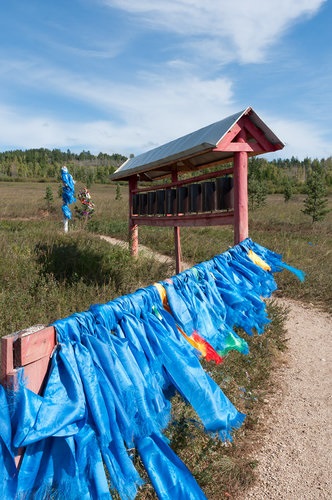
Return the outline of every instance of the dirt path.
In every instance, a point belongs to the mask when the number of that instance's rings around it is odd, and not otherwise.
[[[287,324],[288,351],[285,356],[286,362],[276,373],[279,388],[266,404],[261,420],[262,436],[261,449],[256,453],[258,481],[254,488],[248,492],[244,499],[293,500],[332,499],[332,316],[318,311],[314,307],[294,301],[279,299],[282,304],[290,309]]]
[[[174,264],[175,267],[175,259],[171,257],[152,251],[151,249],[143,245],[139,244],[138,251],[139,249],[139,253],[152,257],[163,263]],[[128,248],[128,242],[107,236],[103,235],[99,235],[101,239],[103,239],[111,244],[119,246],[127,250]],[[188,269],[191,265],[182,261],[182,270]]]

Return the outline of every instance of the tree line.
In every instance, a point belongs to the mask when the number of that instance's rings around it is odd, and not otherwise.
[[[37,148],[39,149],[16,150],[0,152],[0,180],[12,180],[16,181],[23,180],[31,180],[58,181],[60,177],[60,170],[63,165],[66,165],[75,179],[89,185],[93,184],[94,182],[105,183],[109,182],[109,176],[128,158],[120,154],[116,153],[111,155],[101,152],[97,155],[90,154],[90,151],[83,151],[78,154],[72,152],[68,149],[65,153],[59,149],[50,150],[45,148]]]
[[[312,217],[313,222],[323,219],[327,212],[327,193],[332,191],[332,157],[320,160],[307,158],[301,161],[294,157],[290,159],[275,159],[270,161],[261,157],[253,157],[249,159],[248,178],[248,191],[249,207],[253,210],[265,204],[267,194],[283,193],[285,202],[289,201],[294,193],[302,193],[307,195],[303,212]],[[75,180],[83,182],[88,188],[95,183],[109,183],[111,174],[123,163],[127,160],[126,156],[116,153],[111,155],[101,152],[96,156],[87,151],[83,151],[77,154],[68,150],[64,152],[58,149],[37,148],[39,149],[16,150],[0,152],[0,181],[19,181],[30,180],[48,182],[59,182],[61,178],[61,166],[66,165]]]
[[[332,188],[332,157],[325,159],[314,159],[306,158],[301,161],[294,157],[290,159],[278,159],[269,161],[264,158],[257,157],[249,158],[249,169],[248,174],[249,182],[256,182],[264,186],[265,190],[270,194],[277,193],[284,193],[285,189],[291,190],[294,192],[305,192],[305,187],[308,180],[314,171],[320,171],[327,188]]]
[[[65,153],[59,149],[50,150],[43,148],[38,149],[18,150],[0,152],[0,180],[36,180],[59,181],[61,166],[66,165],[75,179],[80,181],[89,186],[95,183],[108,183],[111,174],[128,158],[124,155],[116,153],[111,155],[101,152],[96,156],[87,151],[83,151],[77,154],[68,149]],[[314,159],[306,158],[300,161],[295,157],[288,159],[278,159],[270,160],[260,157],[251,157],[249,161],[249,170],[248,175],[251,191],[260,190],[268,194],[289,192],[287,193],[305,192],[305,186],[311,174],[318,169],[323,177],[327,190],[332,190],[332,157],[325,159]]]
[[[292,197],[294,193],[305,193],[303,213],[310,216],[313,222],[323,220],[329,211],[328,204],[328,191],[332,191],[332,157],[327,159],[317,160],[304,159],[301,163],[295,158],[288,160],[274,160],[270,162],[260,158],[253,158],[249,160],[248,183],[248,194],[249,208],[253,210],[265,204],[267,194],[272,193],[283,193],[285,202],[288,202]]]

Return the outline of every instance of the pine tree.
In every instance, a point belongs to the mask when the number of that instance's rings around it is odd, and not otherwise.
[[[117,183],[116,186],[116,193],[115,200],[121,200],[122,196],[121,195],[121,191],[119,183]]]
[[[52,190],[51,186],[47,186],[46,189],[44,200],[45,200],[47,205],[47,209],[50,211],[52,211],[53,207],[53,203],[54,199]]]
[[[265,182],[254,177],[250,176],[248,180],[248,197],[249,207],[252,211],[262,206],[266,203],[267,191],[267,187]]]
[[[306,182],[306,197],[304,201],[304,208],[302,211],[303,213],[312,217],[312,221],[313,223],[324,219],[329,210],[327,206],[328,201],[327,196],[325,178],[325,173],[322,167],[318,166],[315,166],[308,178]]]
[[[293,192],[291,183],[288,178],[288,180],[285,182],[284,189],[284,201],[287,202],[292,198]]]

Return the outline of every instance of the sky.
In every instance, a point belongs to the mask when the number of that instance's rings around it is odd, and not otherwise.
[[[83,150],[98,153],[140,154],[247,108],[251,107],[285,145],[284,150],[264,155],[269,160],[276,158],[327,158],[332,155],[332,0],[35,0],[0,0],[0,151],[35,148],[61,149],[79,153]]]

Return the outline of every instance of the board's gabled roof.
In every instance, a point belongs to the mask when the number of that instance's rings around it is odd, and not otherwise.
[[[261,129],[269,141],[282,144],[281,142],[250,107],[245,109],[226,118],[160,146],[134,157],[129,159],[118,168],[111,177],[112,180],[124,180],[135,174],[147,174],[147,178],[156,179],[164,176],[168,174],[181,162],[189,159],[195,157],[193,168],[203,166],[211,160],[211,153],[218,144],[243,115],[249,114],[255,125]],[[234,153],[228,151],[226,152],[219,151],[217,160],[219,159],[224,162],[232,158]]]

